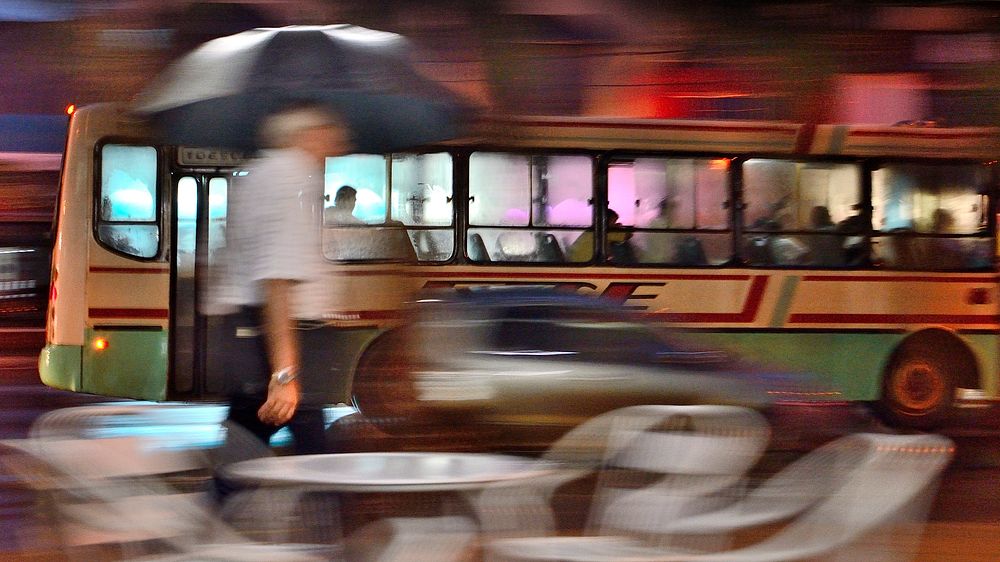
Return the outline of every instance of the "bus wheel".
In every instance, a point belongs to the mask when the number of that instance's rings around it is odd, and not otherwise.
[[[397,328],[378,336],[367,348],[359,360],[354,375],[352,400],[355,406],[367,420],[379,429],[388,433],[394,433],[422,418],[422,411],[419,407],[415,388],[413,384],[412,373],[414,367],[409,349],[408,333],[403,329]]]
[[[939,425],[949,416],[952,407],[955,391],[955,383],[947,368],[947,363],[931,354],[903,352],[892,361],[883,380],[882,395],[879,405],[879,410],[885,420],[893,426],[926,429]]]

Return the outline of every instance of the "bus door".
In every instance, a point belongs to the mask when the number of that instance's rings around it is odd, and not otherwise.
[[[171,327],[170,380],[167,397],[186,398],[222,396],[222,380],[210,380],[207,372],[219,372],[205,368],[213,317],[205,316],[199,303],[210,267],[225,243],[226,205],[231,173],[225,172],[198,173],[180,172],[174,175],[176,199],[173,249],[171,257],[174,272],[170,323]]]

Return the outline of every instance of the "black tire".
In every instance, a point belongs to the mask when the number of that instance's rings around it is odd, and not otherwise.
[[[419,405],[412,377],[414,359],[409,350],[409,333],[404,329],[394,329],[379,336],[369,345],[360,358],[355,373],[352,392],[352,402],[370,424],[374,424],[379,430],[392,434],[402,431],[424,419],[424,411]]]
[[[882,384],[882,393],[878,406],[878,412],[885,421],[895,427],[919,429],[929,429],[941,425],[951,414],[956,387],[955,380],[948,367],[948,362],[932,353],[902,350],[891,362],[885,373]]]

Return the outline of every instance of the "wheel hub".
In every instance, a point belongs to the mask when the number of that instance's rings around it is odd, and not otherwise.
[[[929,410],[936,406],[942,399],[946,386],[943,378],[935,367],[927,363],[920,362],[918,363],[911,363],[898,370],[893,380],[893,393],[900,406],[908,410],[919,411]]]

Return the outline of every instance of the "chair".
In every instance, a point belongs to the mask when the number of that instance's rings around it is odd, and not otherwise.
[[[645,536],[667,522],[667,518],[705,510],[735,493],[748,470],[764,451],[770,431],[762,416],[752,410],[733,406],[682,405],[678,406],[636,406],[623,408],[598,416],[566,434],[543,457],[543,462],[560,462],[570,469],[563,478],[540,487],[514,490],[491,490],[480,499],[481,518],[489,535],[494,538],[530,534],[553,534],[556,528],[555,517],[549,505],[556,487],[599,468],[585,530],[588,534],[625,533]],[[516,539],[502,548],[517,549]]]
[[[216,500],[220,503],[219,516],[242,534],[261,538],[273,542],[300,542],[292,539],[304,539],[310,542],[328,542],[341,538],[339,519],[339,503],[335,495],[290,488],[268,487],[250,488],[241,486],[220,476],[224,466],[238,462],[260,458],[276,456],[275,451],[244,427],[230,420],[221,422],[226,435],[222,445],[207,452],[213,480],[213,492]]]
[[[469,559],[477,531],[474,521],[466,517],[454,515],[432,517],[391,517],[382,519],[366,525],[351,535],[347,541],[345,549],[345,559],[352,562],[449,562]]]
[[[793,465],[775,477],[779,482],[765,484],[762,491],[750,494],[744,502],[678,522],[669,530],[673,532],[722,532],[767,522],[801,508],[805,510],[787,525],[765,539],[745,547],[717,552],[686,551],[648,543],[622,536],[540,538],[496,541],[490,547],[497,560],[550,560],[599,561],[626,560],[637,562],[775,562],[810,559],[835,553],[845,560],[887,559],[895,553],[885,548],[856,552],[847,548],[863,544],[859,539],[889,529],[895,523],[908,519],[920,521],[925,515],[937,479],[955,452],[951,441],[939,435],[905,435],[855,434],[807,455],[807,463]],[[778,509],[769,508],[767,498],[785,488],[786,480],[796,480],[807,467],[815,467],[827,460],[834,461],[821,477],[834,480],[819,500],[781,500],[785,505]],[[749,509],[764,509],[764,514],[754,514]],[[792,488],[801,491],[800,482]]]
[[[701,512],[721,501],[728,501],[743,482],[746,473],[758,460],[766,447],[770,434],[766,421],[755,411],[739,407],[707,406],[645,406],[627,409],[627,414],[615,417],[612,429],[612,447],[599,475],[594,502],[591,508],[587,532],[605,534],[609,531],[643,535],[657,534],[661,526],[684,516]],[[649,418],[657,421],[648,426]]]
[[[66,422],[86,420],[90,415],[81,407],[45,414],[31,431],[48,437],[22,440],[17,449],[35,469],[46,472],[45,492],[50,499],[52,518],[57,524],[67,555],[91,559],[94,547],[115,548],[130,559],[153,552],[153,560],[211,559],[216,560],[322,560],[331,548],[326,546],[286,544],[266,544],[252,541],[224,521],[215,510],[213,500],[201,490],[196,493],[186,493],[174,484],[173,475],[195,472],[203,476],[209,469],[208,457],[203,450],[165,447],[150,438],[132,436],[89,439],[57,437],[61,433],[72,430]],[[134,410],[97,407],[101,415],[134,413]],[[268,502],[257,502],[248,507],[270,515]],[[166,553],[155,552],[166,548]]]

